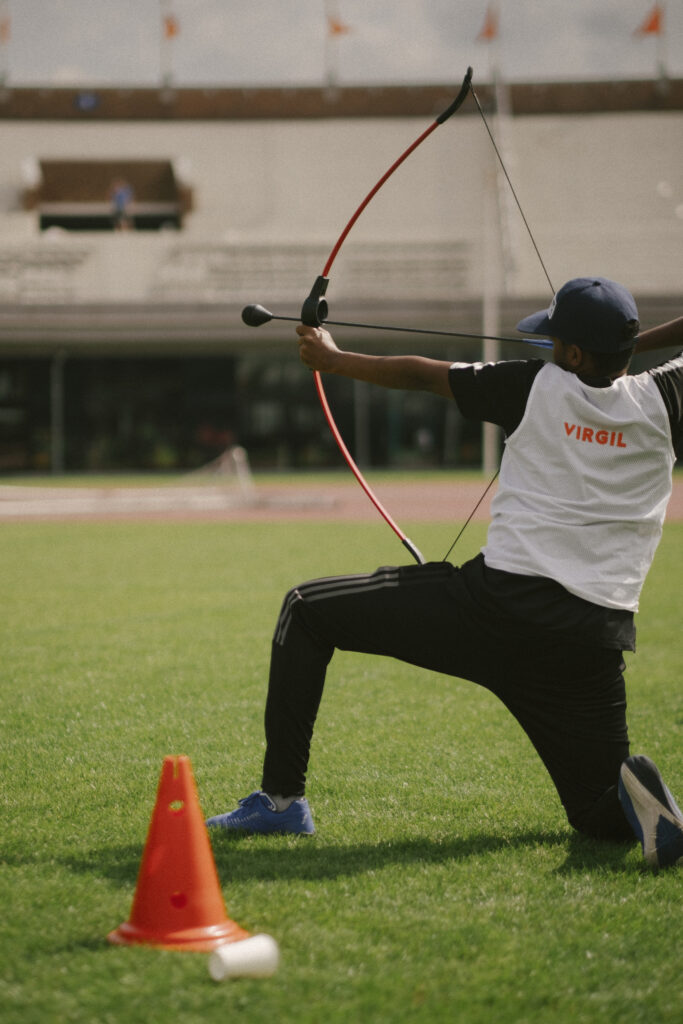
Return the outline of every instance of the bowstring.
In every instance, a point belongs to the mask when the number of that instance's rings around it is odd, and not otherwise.
[[[525,215],[518,197],[503,160],[498,146],[492,133],[481,105],[474,88],[470,85],[470,90],[481,117],[494,150],[506,180],[510,188],[518,210],[549,285],[552,293],[555,294],[555,289],[529,224]]]
[[[451,553],[469,524],[496,480],[499,474],[500,470],[498,469],[487,485],[485,489],[452,543],[442,560],[443,562],[447,561]]]
[[[555,294],[555,289],[529,224],[525,215],[513,184],[507,170],[501,154],[474,88],[470,82],[470,90],[503,173],[515,201],[516,205],[552,293]],[[498,477],[501,468],[498,468],[488,484],[452,543],[442,561],[446,562],[455,547]]]

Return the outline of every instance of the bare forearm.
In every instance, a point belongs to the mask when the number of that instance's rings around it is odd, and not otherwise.
[[[443,361],[413,355],[397,356],[379,356],[367,354],[339,351],[330,368],[330,372],[390,389],[434,391],[451,396],[448,384],[448,374],[449,364]]]
[[[295,329],[299,339],[299,351],[302,362],[311,369],[324,373],[331,373],[392,389],[429,391],[447,397],[452,398],[449,382],[449,362],[414,355],[396,356],[379,356],[340,350],[329,332],[322,328],[300,325]]]
[[[683,316],[643,332],[637,338],[635,349],[637,353],[669,347],[676,347],[683,348]]]

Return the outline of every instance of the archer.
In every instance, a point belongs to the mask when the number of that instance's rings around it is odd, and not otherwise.
[[[287,592],[274,635],[265,715],[266,749],[261,786],[233,811],[209,819],[207,826],[253,833],[312,833],[315,827],[305,793],[310,745],[328,665],[336,648],[386,656],[483,685],[503,702],[525,731],[550,774],[571,826],[589,838],[614,841],[640,839],[646,861],[654,867],[670,866],[683,858],[683,817],[654,763],[644,755],[630,756],[627,726],[623,650],[635,651],[634,613],[663,528],[677,450],[683,445],[683,352],[644,374],[627,374],[633,352],[683,344],[683,318],[639,335],[637,304],[625,287],[603,278],[576,278],[562,286],[549,307],[522,320],[516,329],[553,340],[552,361],[533,359],[488,363],[453,363],[416,356],[383,357],[340,350],[327,330],[314,326],[297,326],[301,359],[307,367],[391,388],[426,391],[455,402],[464,417],[501,425],[507,437],[486,545],[476,557],[458,567],[446,561],[384,568],[373,573],[307,581]],[[577,443],[565,424],[579,424],[596,436],[606,424],[623,445]]]

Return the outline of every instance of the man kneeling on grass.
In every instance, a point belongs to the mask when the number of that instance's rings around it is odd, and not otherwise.
[[[683,445],[683,352],[654,369],[633,376],[627,373],[633,352],[683,345],[683,318],[640,334],[636,304],[625,287],[603,278],[577,278],[562,286],[549,308],[522,319],[517,330],[553,340],[553,358],[465,364],[411,356],[383,357],[340,351],[327,330],[297,326],[301,359],[307,367],[391,388],[425,390],[455,401],[464,417],[501,425],[507,438],[486,546],[478,556],[458,568],[446,562],[378,569],[375,573],[307,581],[287,593],[274,635],[265,719],[267,745],[261,788],[240,802],[237,810],[208,819],[208,826],[254,833],[313,833],[314,825],[304,792],[310,745],[328,665],[335,648],[388,656],[483,685],[499,697],[525,730],[553,780],[571,825],[586,836],[614,841],[640,838],[647,863],[660,868],[683,859],[683,817],[651,759],[629,755],[622,651],[635,649],[634,613],[662,531],[678,445]]]

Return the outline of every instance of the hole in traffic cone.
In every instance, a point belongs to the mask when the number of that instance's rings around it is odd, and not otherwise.
[[[109,942],[121,944],[147,944],[170,949],[206,951],[227,943],[247,938],[249,934],[227,917],[208,835],[202,815],[189,758],[168,756],[164,759],[156,799],[141,863],[129,921],[122,924],[108,935]]]

